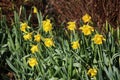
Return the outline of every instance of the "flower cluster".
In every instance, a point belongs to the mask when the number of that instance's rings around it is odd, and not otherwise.
[[[52,39],[49,34],[49,37],[45,37],[44,39],[40,32],[34,32],[36,31],[30,32],[32,30],[29,30],[30,28],[27,23],[21,23],[20,28],[21,32],[23,32],[23,39],[26,41],[33,41],[33,43],[29,45],[32,45],[30,49],[31,53],[33,53],[32,55],[34,55],[34,53],[37,53],[39,52],[39,48],[40,50],[38,43],[39,45],[42,41],[47,48],[54,46],[55,46],[53,39],[53,37]],[[80,28],[79,26],[79,31],[80,29],[82,33],[86,36],[93,35],[91,34],[95,31],[94,29],[91,25],[90,23],[91,19],[91,16],[87,14],[85,14],[82,18],[82,19],[84,23]],[[48,36],[48,32],[52,32],[53,26],[52,28],[52,24],[50,20],[51,19],[45,19],[47,20],[43,20],[42,23],[42,28],[46,35],[47,34]],[[105,39],[103,36],[104,35],[96,34],[95,35],[92,39],[92,41],[96,44],[103,44],[101,43],[106,40]],[[69,21],[67,24],[67,29],[73,32],[74,34],[71,36],[75,36],[75,32],[77,28],[76,26],[76,22],[75,21],[71,22],[73,21]],[[71,47],[74,51],[75,50],[80,48],[80,42],[78,38],[76,38],[72,40],[71,43]],[[38,64],[36,59],[32,57],[33,58],[30,58],[28,62],[31,67],[33,67]],[[89,73],[92,77],[95,76],[97,71],[94,70],[96,69],[91,69],[88,71],[88,75]],[[33,13],[37,13],[37,8],[35,7],[33,7]]]
[[[86,34],[87,36],[92,34],[93,31],[94,33],[94,28],[93,27],[89,25],[89,23],[91,20],[91,16],[89,14],[85,14],[82,18],[82,19],[85,24],[81,27],[79,28],[85,36]],[[91,40],[94,41],[95,44],[102,44],[103,42],[104,40],[105,42],[105,37],[104,39],[103,35],[97,34],[95,34],[94,38]],[[86,25],[86,23],[87,23],[87,24]]]
[[[87,36],[91,35],[95,30],[94,29],[89,22],[91,21],[91,16],[87,14],[85,14],[82,18],[83,22],[84,22],[83,26],[79,28],[84,35]],[[94,41],[95,44],[102,44],[103,41],[105,41],[105,39],[102,35],[96,34],[94,38],[91,40]],[[68,24],[67,29],[71,31],[76,31],[74,30],[78,27],[76,27],[76,23],[73,21],[74,22],[70,21],[66,24]],[[71,45],[72,49],[76,49],[80,48],[80,44],[79,41],[75,41],[71,42],[72,46]]]
[[[34,32],[36,31],[30,32],[31,30],[29,29],[31,29],[28,25],[27,23],[21,23],[20,28],[21,32],[23,32],[23,38],[24,40],[29,42],[30,44],[28,45],[31,45],[30,52],[31,50],[31,54],[32,52],[34,56],[34,53],[38,53],[39,51],[39,45],[38,44],[43,41],[45,46],[48,47],[56,46],[54,44],[54,42],[52,38],[42,38],[41,34],[39,33],[41,32]],[[50,19],[47,19],[43,21],[43,31],[47,32],[46,33],[51,31],[52,29],[52,25]],[[28,62],[29,66],[33,67],[38,64],[38,63],[35,57],[34,58],[32,57],[30,58],[29,58]],[[33,13],[37,13],[37,8],[35,7],[33,7],[34,11],[33,9]],[[32,40],[32,44],[31,42]]]

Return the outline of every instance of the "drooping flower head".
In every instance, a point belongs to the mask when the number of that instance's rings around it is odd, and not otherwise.
[[[81,31],[85,34],[83,35],[90,35],[94,30],[94,28],[89,25],[83,25],[83,26],[79,28],[81,30],[83,30]]]
[[[71,43],[72,45],[73,50],[74,49],[78,49],[80,46],[79,41],[75,41]]]
[[[31,49],[30,49],[32,53],[38,52],[39,48],[38,50],[38,45],[32,45]]]
[[[104,35],[96,34],[92,40],[93,40],[95,44],[101,44],[104,43],[102,42],[106,40],[105,39],[103,36]]]
[[[97,74],[97,70],[95,69],[90,68],[87,73],[90,77],[95,77]]]
[[[41,36],[42,35],[38,34],[34,36],[34,41],[39,42],[40,42]]]
[[[72,31],[76,29],[76,25],[75,22],[69,22],[66,24],[68,24],[67,28],[69,28],[67,29]]]
[[[26,29],[29,28],[30,28],[27,23],[21,23],[20,28],[21,31],[26,32]]]
[[[90,22],[91,18],[92,17],[88,14],[85,14],[82,18],[83,22],[85,23]]]
[[[24,40],[28,40],[32,39],[32,33],[28,33],[23,36]]]
[[[52,25],[50,19],[47,19],[43,21],[43,30],[46,32],[48,32],[52,30]]]
[[[54,42],[53,42],[52,38],[46,38],[44,42],[45,46],[48,47],[54,46]]]
[[[34,5],[33,9],[33,13],[38,13],[38,10]]]
[[[36,59],[37,58],[29,58],[28,63],[30,67],[33,67],[37,65],[38,63]]]

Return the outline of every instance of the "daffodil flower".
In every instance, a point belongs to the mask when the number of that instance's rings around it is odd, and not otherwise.
[[[38,52],[38,45],[32,45],[31,49],[30,49],[32,53]]]
[[[24,40],[28,40],[32,39],[32,33],[28,33],[24,35],[23,36]]]
[[[36,58],[29,58],[28,63],[30,67],[33,67],[39,63],[37,61]]]
[[[39,42],[40,42],[41,37],[40,34],[38,34],[34,36],[34,41]]]
[[[92,17],[88,14],[85,14],[82,18],[83,22],[85,23],[90,22],[91,18]]]
[[[79,41],[75,41],[71,43],[72,45],[73,50],[74,49],[78,49],[80,46]]]
[[[92,40],[92,42],[93,40],[95,44],[102,44],[103,42],[104,40],[105,42],[105,38],[102,36],[104,35],[96,34]]]
[[[30,28],[27,23],[21,23],[20,28],[21,31],[26,32],[26,29],[29,28]]]
[[[47,19],[42,22],[43,24],[43,30],[46,32],[48,32],[52,30],[52,25],[50,19]]]
[[[97,75],[97,71],[94,67],[94,69],[90,68],[87,73],[90,77],[95,77]]]
[[[52,38],[46,38],[44,42],[45,46],[48,47],[54,46],[54,42],[53,42]]]
[[[76,29],[76,25],[75,22],[69,22],[66,24],[68,24],[67,28],[69,28],[67,29],[72,31]]]
[[[78,29],[83,30],[81,31],[85,34],[83,35],[90,35],[94,30],[94,28],[87,24],[88,25],[84,25]]]
[[[33,13],[38,13],[38,10],[34,5],[33,9]]]

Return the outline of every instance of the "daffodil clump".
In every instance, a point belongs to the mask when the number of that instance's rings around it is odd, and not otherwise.
[[[31,48],[29,49],[33,56],[31,56],[35,58],[29,58],[28,63],[30,67],[33,67],[37,65],[38,63],[36,59],[36,56],[34,56],[40,52],[40,47],[39,49],[40,46],[39,45],[43,43],[44,43],[44,45],[48,48],[54,46],[55,46],[54,42],[52,38],[43,38],[43,37],[40,32],[36,31],[38,32],[34,31],[30,26],[29,27],[27,23],[21,23],[20,28],[21,33],[22,31],[24,41],[28,42],[28,43]],[[47,32],[46,33],[51,31],[52,29],[52,24],[50,20],[51,19],[45,19],[47,20],[43,20],[42,23],[42,27],[43,31]],[[36,7],[33,7],[33,13],[37,13],[38,12]],[[32,32],[30,31],[33,30]]]
[[[119,44],[116,45],[116,43],[119,43],[119,39],[117,41],[116,37],[118,36],[119,37],[119,32],[120,31],[114,32],[118,34],[114,37],[109,37],[114,34],[112,34],[105,32],[108,34],[102,33],[101,33],[97,30],[92,21],[92,17],[88,14],[83,15],[82,20],[80,24],[77,23],[77,21],[69,21],[66,23],[58,27],[57,26],[51,19],[54,19],[52,18],[45,17],[43,18],[39,13],[36,7],[33,7],[33,12],[31,13],[36,13],[33,15],[36,15],[38,20],[38,27],[34,27],[29,20],[16,25],[20,26],[18,27],[14,26],[13,32],[9,32],[7,45],[12,55],[9,59],[6,60],[15,73],[17,77],[16,80],[30,80],[28,79],[37,80],[75,80],[97,80],[101,79],[101,80],[105,79],[107,80],[112,79],[118,75],[119,75],[119,71],[113,63],[118,60],[119,54]],[[32,16],[30,14],[29,18]],[[107,75],[103,75],[103,73],[105,74]]]
[[[27,40],[30,47],[30,49],[29,49],[32,54],[31,58],[28,59],[28,65],[33,68],[38,65],[39,65],[37,60],[37,56],[35,55],[41,54],[41,50],[42,52],[40,45],[43,45],[47,47],[45,48],[49,48],[51,49],[53,47],[57,49],[53,40],[54,40],[54,36],[48,33],[48,32],[52,33],[52,28],[53,30],[52,24],[50,19],[47,19],[42,21],[42,28],[40,29],[44,30],[42,31],[48,34],[44,34],[39,31],[33,31],[31,32],[32,29],[31,28],[27,23],[23,23],[20,25],[20,29],[23,34],[23,38],[26,42]],[[105,42],[105,38],[101,35],[97,33],[97,34],[94,32],[95,30],[91,23],[90,25],[91,20],[91,16],[87,14],[86,14],[82,17],[83,23],[84,21],[83,25],[78,29],[84,34],[82,35],[85,35],[84,37],[86,37],[85,39],[86,39],[88,38],[85,36],[95,36],[89,41],[89,43],[93,41],[94,43],[98,45],[103,43],[104,40]],[[85,45],[83,41],[82,41],[80,37],[79,39],[79,33],[78,35],[76,23],[75,21],[69,21],[67,24],[67,29],[68,31],[72,31],[69,38],[71,43],[70,44],[70,48],[73,48],[70,50],[76,51],[80,51],[81,53],[81,48],[86,47],[82,45]],[[97,74],[97,70],[95,69],[90,68],[87,73],[90,77],[95,77]],[[33,13],[38,13],[37,8],[35,7],[33,7]],[[67,43],[63,44],[64,45]],[[96,35],[93,35],[94,34]]]
[[[82,19],[85,24],[83,24],[83,26],[79,28],[82,32],[83,34],[87,36],[90,35],[95,31],[93,27],[92,26],[91,27],[89,23],[91,20],[91,16],[87,14],[85,14],[82,18]],[[103,42],[104,40],[105,42],[105,37],[104,39],[103,35],[101,35],[97,33],[98,34],[95,34],[94,38],[91,40],[94,41],[95,44],[102,44]]]

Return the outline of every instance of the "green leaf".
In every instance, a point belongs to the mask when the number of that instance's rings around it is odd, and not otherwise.
[[[12,65],[10,61],[6,59],[6,61],[7,63],[14,72],[18,73],[18,70]]]
[[[81,66],[81,64],[79,63],[73,63],[73,66],[76,67],[80,68]]]

